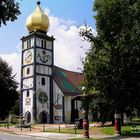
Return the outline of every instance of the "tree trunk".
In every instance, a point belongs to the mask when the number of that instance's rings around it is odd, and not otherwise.
[[[114,126],[115,122],[114,116],[112,119],[112,126]]]
[[[121,125],[124,126],[124,119],[123,112],[121,112]]]

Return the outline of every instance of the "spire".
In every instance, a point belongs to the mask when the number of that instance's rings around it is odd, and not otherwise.
[[[49,28],[49,21],[48,17],[42,10],[40,6],[40,0],[39,2],[38,0],[37,5],[33,13],[29,16],[28,17],[26,21],[26,26],[29,32],[38,31],[36,30],[41,31],[48,32]]]

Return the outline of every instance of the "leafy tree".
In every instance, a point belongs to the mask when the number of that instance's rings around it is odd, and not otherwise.
[[[0,118],[3,119],[7,116],[12,108],[15,104],[18,99],[18,92],[16,91],[17,87],[17,83],[14,78],[14,76],[12,76],[12,68],[8,66],[7,62],[3,61],[0,57]]]
[[[19,117],[19,112],[20,108],[19,107],[20,105],[19,100],[16,100],[14,106],[12,106],[10,113],[11,114],[18,115]]]
[[[19,7],[19,3],[15,2],[15,0],[1,0],[0,3],[0,27],[3,23],[5,26],[7,21],[12,21],[16,20],[18,15],[20,14]]]
[[[91,48],[88,53],[84,63],[84,70],[86,93],[90,94],[95,91],[99,91],[100,97],[110,106],[112,111],[118,110],[122,112],[126,110],[140,107],[140,92],[139,94],[140,88],[140,66],[139,68],[140,60],[140,9],[140,0],[94,0],[94,7],[96,23],[97,35],[95,38],[92,34],[90,30],[82,30],[81,34],[84,38],[89,40],[92,44]]]

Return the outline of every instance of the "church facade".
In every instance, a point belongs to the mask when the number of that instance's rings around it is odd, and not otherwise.
[[[81,73],[74,72],[66,70],[60,67],[54,66],[54,42],[55,40],[53,36],[48,36],[47,33],[49,29],[49,21],[48,16],[44,13],[40,7],[40,3],[38,2],[34,12],[27,18],[26,25],[29,32],[29,35],[22,37],[22,48],[21,71],[21,78],[20,101],[20,113],[23,114],[26,123],[34,122],[43,123],[67,123],[74,122],[76,118],[80,117],[81,114],[77,111],[80,109],[80,101],[76,101],[72,98],[83,93],[80,89],[80,85],[83,79],[83,77]]]

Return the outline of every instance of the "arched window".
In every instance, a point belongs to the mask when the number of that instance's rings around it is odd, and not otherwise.
[[[43,111],[39,114],[38,119],[38,123],[44,123],[42,124],[47,123],[48,123],[48,113],[45,111]]]
[[[45,83],[45,79],[46,78],[42,77],[41,82],[41,83],[44,87]]]
[[[30,68],[27,68],[27,76],[30,72]]]
[[[25,117],[26,123],[30,123],[31,121],[31,114],[28,110],[25,114]]]
[[[29,91],[27,91],[26,97],[29,97]]]

